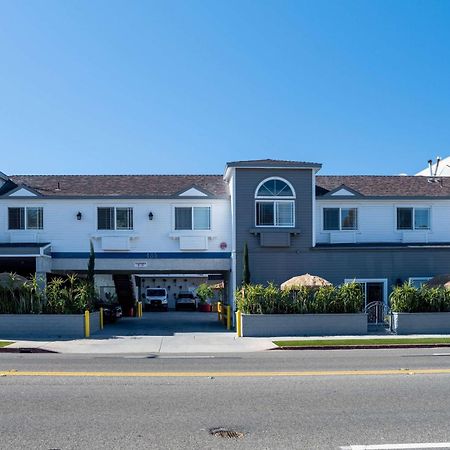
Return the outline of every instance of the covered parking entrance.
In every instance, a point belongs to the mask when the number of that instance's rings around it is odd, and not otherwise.
[[[220,273],[212,274],[205,273],[203,274],[196,274],[182,273],[180,274],[162,274],[134,275],[137,289],[137,298],[145,304],[146,294],[156,289],[164,289],[167,294],[168,306],[168,310],[176,310],[177,302],[177,298],[184,293],[192,293],[195,297],[197,288],[202,284],[207,284],[212,287],[214,295],[209,299],[212,305],[220,301],[221,302],[225,301],[224,289],[225,285],[224,280],[224,275]]]

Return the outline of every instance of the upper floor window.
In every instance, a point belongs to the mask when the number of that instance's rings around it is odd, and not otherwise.
[[[357,208],[323,208],[323,229],[328,231],[328,230],[357,230]]]
[[[430,230],[430,208],[399,207],[397,210],[397,230]]]
[[[11,230],[38,230],[43,229],[43,207],[15,207],[13,208],[8,208],[8,228]]]
[[[211,230],[211,207],[175,207],[175,230]]]
[[[295,193],[293,187],[285,180],[278,178],[271,178],[264,181],[257,187],[255,197],[255,202],[256,226],[281,227],[293,227],[295,224],[295,217],[294,213],[295,207]]]
[[[127,207],[97,207],[97,225],[98,230],[133,230],[133,208]]]

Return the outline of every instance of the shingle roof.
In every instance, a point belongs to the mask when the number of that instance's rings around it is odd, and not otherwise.
[[[97,196],[160,197],[171,197],[188,189],[195,186],[217,197],[224,197],[228,195],[227,186],[221,175],[15,175],[8,177],[17,185],[24,185],[33,189],[42,195],[55,197],[76,196]]]
[[[364,196],[373,197],[450,197],[450,178],[443,177],[438,179],[438,182],[429,182],[429,177],[421,176],[316,176],[317,195],[323,195],[343,185],[348,187],[356,191]]]
[[[323,166],[319,163],[299,161],[286,160],[264,159],[260,159],[256,160],[248,160],[228,162],[226,167],[252,167],[256,166],[265,167],[304,167],[319,168]]]
[[[0,191],[0,195],[12,189],[17,185],[26,185],[44,196],[58,197],[109,197],[153,197],[157,198],[172,197],[194,186],[215,196],[223,198],[228,196],[227,184],[221,175],[13,175]],[[316,176],[317,195],[321,196],[344,185],[366,197],[450,197],[450,177],[439,178],[440,182],[430,183],[426,176],[357,176]]]

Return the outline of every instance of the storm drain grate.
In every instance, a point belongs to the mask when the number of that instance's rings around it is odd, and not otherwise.
[[[240,439],[244,437],[244,433],[238,431],[222,428],[214,428],[210,430],[210,434],[216,437],[224,438],[229,439]]]

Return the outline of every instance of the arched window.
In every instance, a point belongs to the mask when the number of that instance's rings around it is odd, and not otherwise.
[[[273,177],[265,180],[259,184],[256,190],[255,195],[256,226],[267,227],[291,227],[295,226],[295,192],[291,184],[285,180]]]

